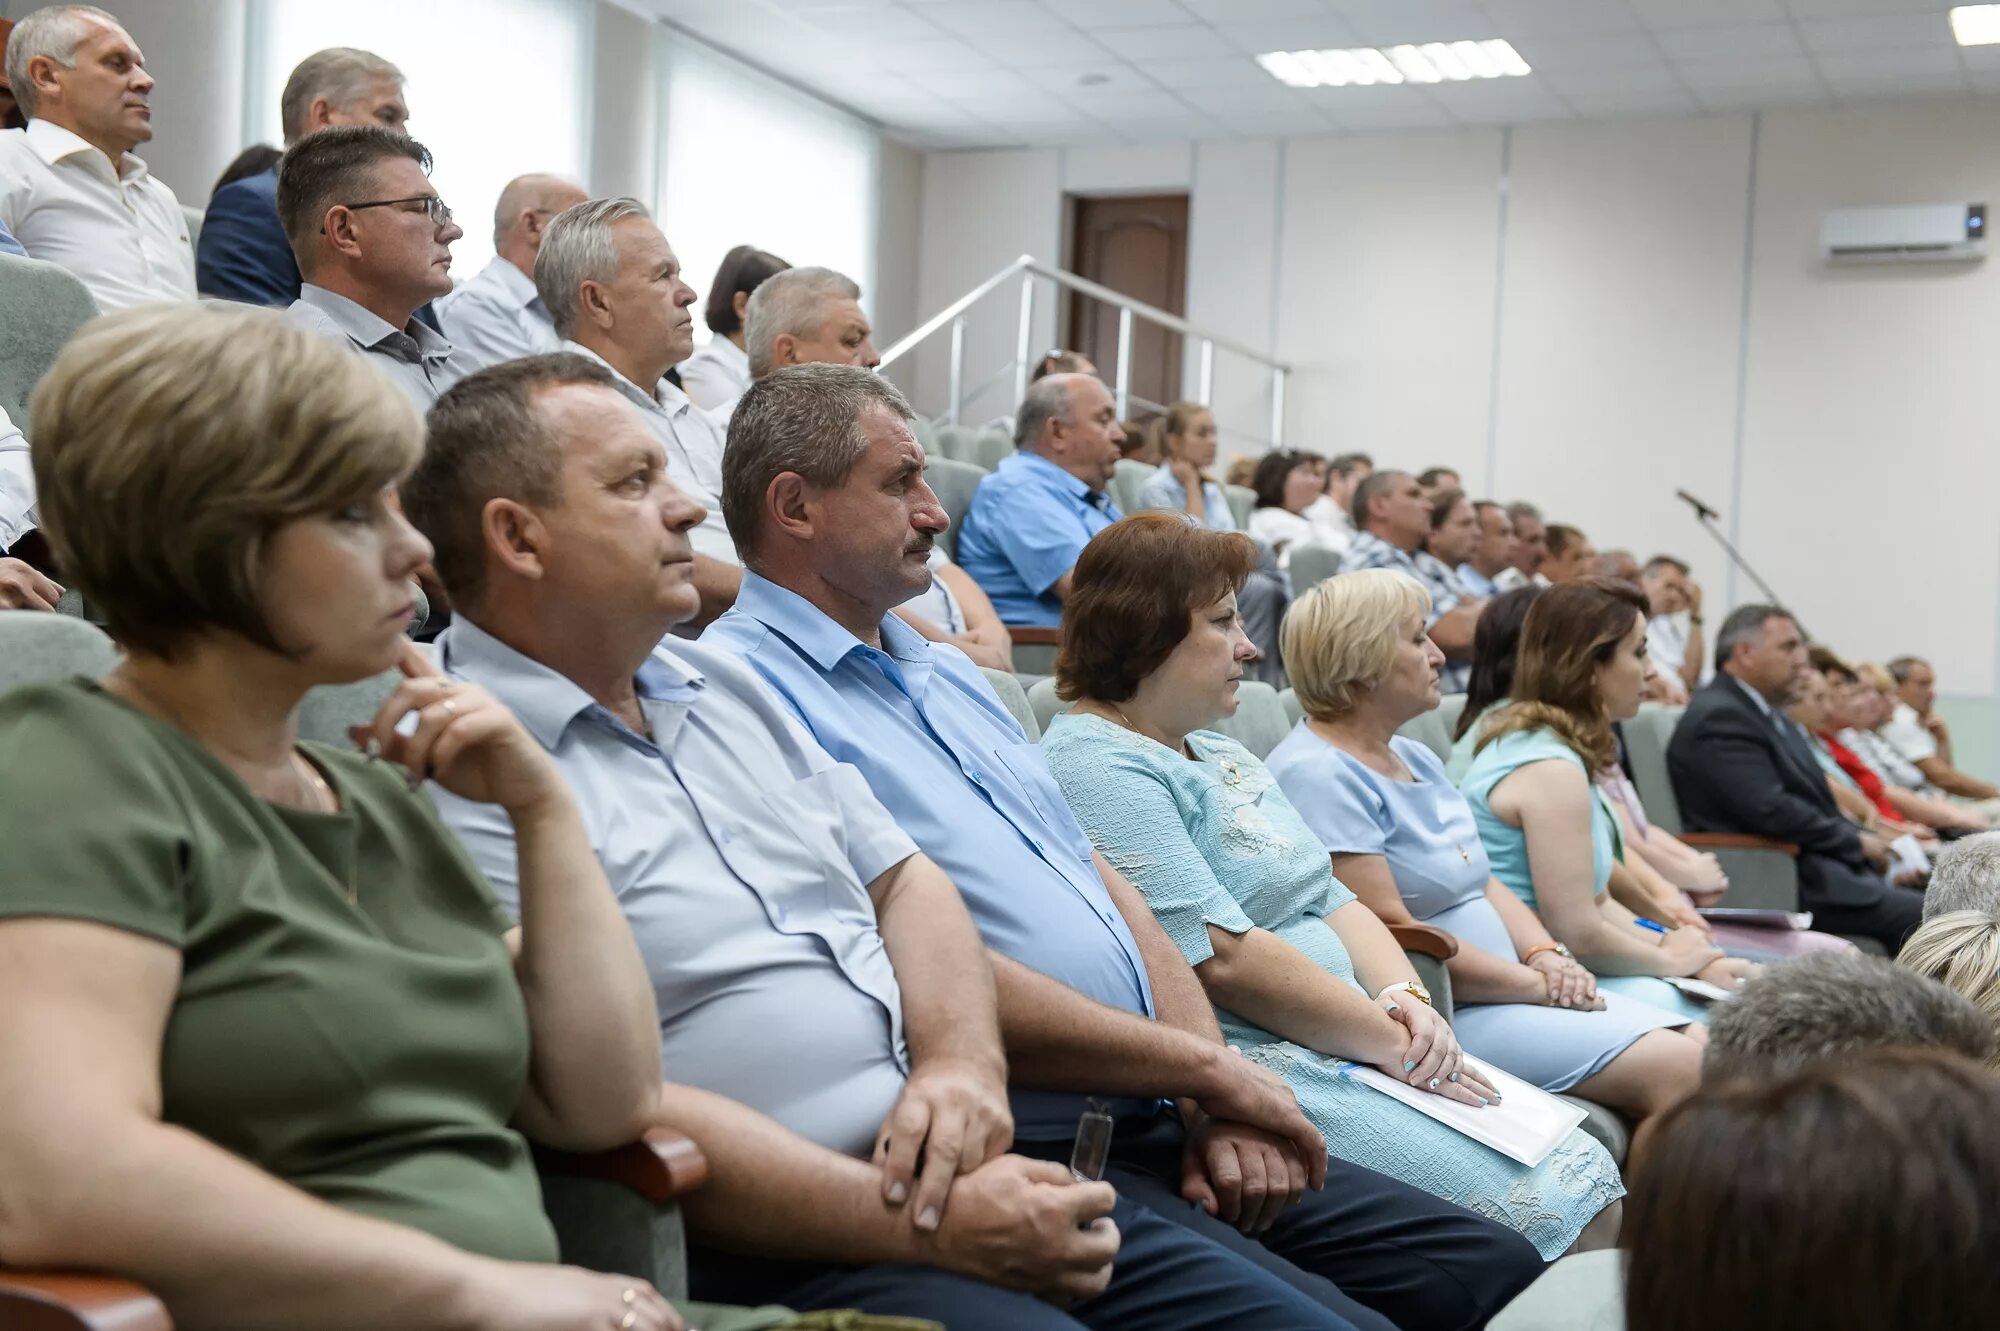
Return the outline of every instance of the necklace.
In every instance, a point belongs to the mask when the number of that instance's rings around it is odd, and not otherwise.
[[[1239,785],[1242,779],[1240,766],[1229,758],[1218,758],[1215,763],[1225,783],[1232,786]],[[1106,701],[1100,704],[1113,712],[1124,727],[1136,734],[1149,739],[1154,738],[1135,724],[1117,704]],[[1201,761],[1183,741],[1182,754],[1192,761]]]

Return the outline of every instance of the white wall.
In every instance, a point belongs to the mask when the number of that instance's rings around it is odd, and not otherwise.
[[[1389,135],[1163,147],[1122,153],[1117,187],[1191,189],[1189,318],[1291,362],[1286,441],[1330,453],[1359,447],[1401,465],[1455,464],[1477,490],[1540,501],[1551,519],[1582,524],[1598,544],[1685,555],[1722,605],[1756,597],[1671,495],[1684,487],[1726,510],[1749,557],[1825,642],[1875,660],[1907,650],[1934,657],[1946,693],[1985,696],[2000,687],[2000,526],[1990,514],[2000,483],[2000,379],[1986,367],[2000,338],[2000,265],[1828,269],[1816,254],[1819,215],[1842,204],[2000,200],[2000,103],[1980,101]],[[920,310],[934,311],[1015,253],[1057,258],[1063,190],[1089,191],[1121,154],[1076,149],[932,154],[925,165]],[[1261,435],[1270,409],[1263,377],[1220,357],[1215,398],[1226,441]],[[1012,354],[1013,305],[974,321],[994,365]],[[942,355],[920,361],[919,406],[942,406]],[[990,394],[982,415],[1006,409]]]

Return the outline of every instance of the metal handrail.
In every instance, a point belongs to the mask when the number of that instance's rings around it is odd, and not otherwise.
[[[943,329],[951,332],[949,406],[945,418],[956,423],[963,403],[965,313],[1012,279],[1021,277],[1016,359],[981,385],[982,389],[1012,369],[1015,375],[1016,401],[1025,394],[1028,379],[1035,278],[1113,306],[1119,313],[1114,393],[1119,414],[1124,416],[1134,398],[1130,391],[1130,342],[1135,316],[1198,341],[1200,356],[1196,400],[1207,406],[1213,390],[1215,348],[1220,347],[1269,368],[1273,375],[1270,444],[1282,442],[1286,379],[1292,366],[1238,341],[1203,330],[1185,319],[1073,273],[1049,266],[1024,253],[937,313],[885,350],[879,368],[887,369]]]

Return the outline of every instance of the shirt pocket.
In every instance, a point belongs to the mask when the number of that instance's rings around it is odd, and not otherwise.
[[[1036,815],[1046,834],[1046,839],[1037,837],[1028,829],[1023,829],[1037,848],[1052,859],[1056,853],[1066,853],[1088,864],[1093,858],[1093,847],[1067,803],[1039,744],[1029,742],[995,746],[992,757],[1006,770],[1022,797]]]
[[[757,825],[739,824],[717,836],[718,846],[732,869],[760,896],[774,925],[784,931],[820,933],[838,953],[844,946],[839,936],[867,935],[879,946],[876,914],[865,884],[859,883],[850,863],[843,809],[843,783],[863,780],[853,768],[841,764],[763,793],[760,807],[743,810]]]

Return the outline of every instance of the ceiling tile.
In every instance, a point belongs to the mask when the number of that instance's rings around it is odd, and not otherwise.
[[[990,69],[995,63],[987,56],[967,43],[953,39],[939,39],[926,42],[884,43],[877,46],[883,68],[898,72],[922,69]]]
[[[1370,88],[1354,90],[1365,95],[1338,102],[1323,103],[1322,110],[1341,128],[1352,131],[1446,127],[1456,123],[1451,113],[1436,101],[1426,96],[1408,97],[1374,97],[1366,95],[1379,90]]]
[[[909,83],[929,94],[962,102],[978,99],[1008,99],[1023,100],[1047,95],[1048,89],[1036,85],[1017,72],[999,69],[985,70],[959,70],[944,68],[909,69],[905,76]]]
[[[1963,95],[1969,88],[1966,76],[1961,70],[1952,73],[1923,76],[1902,75],[1891,77],[1850,77],[1827,80],[1835,96],[1841,102],[1920,97]]]
[[[1675,72],[1662,61],[1652,66],[1601,68],[1584,67],[1550,71],[1537,71],[1536,77],[1544,86],[1567,98],[1574,94],[1612,95],[1681,92],[1684,86]]]
[[[1407,43],[1483,39],[1500,35],[1493,20],[1478,5],[1462,0],[1328,0],[1331,6],[1360,36],[1364,44],[1379,46]]]
[[[1353,28],[1328,11],[1317,18],[1282,19],[1253,22],[1219,22],[1214,25],[1223,36],[1242,51],[1254,54],[1273,50],[1342,49],[1367,45]]]
[[[1181,100],[1204,112],[1219,115],[1280,114],[1313,105],[1313,99],[1323,93],[1335,91],[1366,91],[1361,89],[1343,90],[1304,90],[1285,87],[1274,82],[1263,88],[1228,88],[1190,87],[1177,90]]]
[[[1864,51],[1887,48],[1930,46],[1943,48],[1955,46],[1945,14],[1926,15],[1882,15],[1821,19],[1801,22],[1797,25],[1806,48],[1815,52]]]
[[[1780,23],[1737,27],[1711,26],[1663,32],[1656,37],[1661,50],[1671,58],[1757,57],[1772,55],[1800,55],[1802,50],[1792,25]]]
[[[1063,99],[1094,118],[1131,120],[1153,115],[1168,116],[1186,116],[1198,109],[1172,94],[1154,89],[1117,88],[1109,90],[1079,89],[1062,93]]]
[[[1793,17],[1801,20],[1833,16],[1863,15],[1891,13],[1942,12],[1950,7],[1951,0],[1786,0],[1787,8]]]
[[[1057,13],[1034,0],[951,0],[947,3],[927,4],[905,11],[954,34],[982,40],[987,36],[1023,35],[1040,32],[1066,33],[1075,29]]]
[[[1583,116],[1612,118],[1651,115],[1686,114],[1699,111],[1701,107],[1691,95],[1682,90],[1631,93],[1568,94],[1565,99],[1573,110]]]
[[[1168,25],[1188,21],[1190,14],[1173,0],[1047,0],[1048,7],[1076,26],[1088,29]]]
[[[1137,60],[1132,62],[1147,76],[1169,89],[1200,87],[1267,87],[1274,83],[1272,76],[1248,56],[1233,51],[1226,57],[1190,61],[1180,60]]]
[[[1255,22],[1317,16],[1325,12],[1326,7],[1322,0],[1179,0],[1182,6],[1198,17],[1215,22]]]
[[[1832,106],[1833,100],[1820,84],[1756,89],[1731,89],[1697,90],[1697,98],[1705,109],[1714,112],[1749,111]]]
[[[976,40],[977,47],[999,64],[1012,68],[1046,65],[1073,65],[1107,61],[1113,58],[1107,50],[1085,33],[1073,29],[1063,34],[1047,34],[1037,37],[1015,36],[984,36]]]
[[[1676,71],[1699,94],[1715,91],[1754,91],[1761,87],[1817,87],[1819,82],[1814,66],[1805,57],[1719,58],[1675,62]]]
[[[1973,47],[1962,48],[1957,53],[1964,66],[1975,74],[2000,72],[2000,45],[1982,45]]]
[[[1629,0],[1632,9],[1642,22],[1658,32],[1705,26],[1731,26],[1764,22],[1783,22],[1788,16],[1779,0]]]
[[[1848,77],[1868,78],[1941,76],[1960,72],[1956,48],[1934,49],[1891,49],[1832,52],[1817,55],[1814,59],[1820,71],[1830,80]]]
[[[847,34],[872,42],[906,42],[938,39],[948,36],[947,32],[915,11],[909,9],[864,7],[850,5],[800,11],[793,20],[826,32]],[[773,25],[770,17],[739,8],[731,16],[768,29]]]
[[[1526,62],[1536,70],[1563,68],[1653,64],[1659,60],[1659,51],[1651,38],[1643,35],[1600,35],[1582,37],[1536,36],[1509,39]]]
[[[1580,36],[1638,32],[1640,26],[1625,0],[1485,0],[1485,7],[1498,23],[1500,35],[1514,41],[1517,35],[1541,35]]]
[[[1038,87],[1064,93],[1083,85],[1082,80],[1091,80],[1091,86],[1116,85],[1131,88],[1150,88],[1155,86],[1130,65],[1113,60],[1084,64],[1041,67],[1033,65],[1019,66],[1015,71]]]
[[[1116,54],[1127,59],[1185,59],[1216,58],[1233,61],[1239,54],[1215,29],[1201,23],[1188,23],[1174,26],[1100,30],[1096,35],[1097,41]]]
[[[1336,120],[1340,120],[1356,109],[1379,112],[1401,107],[1406,108],[1439,105],[1432,95],[1445,86],[1462,87],[1467,85],[1419,85],[1406,83],[1398,85],[1380,85],[1318,88],[1301,90],[1306,98]]]
[[[1222,116],[1217,119],[1234,131],[1237,136],[1248,139],[1296,137],[1332,134],[1338,127],[1331,121],[1309,110],[1283,115]]]
[[[1571,114],[1559,98],[1529,77],[1434,85],[1425,90],[1459,119],[1473,119],[1485,123],[1516,116],[1567,116]]]
[[[1105,123],[1129,142],[1159,142],[1228,136],[1229,130],[1220,121],[1194,113],[1188,113],[1178,117],[1157,116],[1133,120],[1107,118]]]

